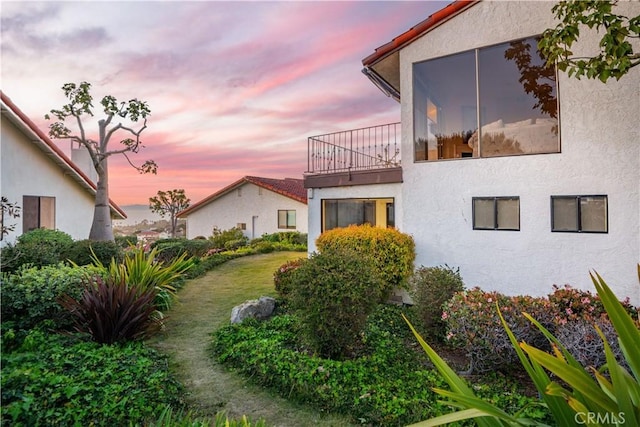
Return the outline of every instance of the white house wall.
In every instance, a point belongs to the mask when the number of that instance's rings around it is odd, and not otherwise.
[[[264,234],[287,231],[298,231],[302,233],[307,233],[307,205],[251,183],[244,183],[240,188],[240,193],[235,189],[189,214],[187,220],[187,238],[191,239],[200,236],[208,237],[212,235],[214,226],[221,230],[227,230],[236,227],[238,223],[246,223],[244,234],[250,238],[257,238]],[[278,210],[296,210],[296,229],[278,229]]]
[[[394,198],[394,206],[396,219],[401,217],[402,211],[402,204],[399,199],[401,187],[401,184],[375,184],[371,185],[364,185],[344,187],[322,188],[315,188],[311,190],[308,195],[308,205],[309,209],[308,226],[309,231],[308,236],[308,251],[313,253],[316,249],[315,241],[322,232],[322,200],[327,199],[343,199],[390,198]]]
[[[92,195],[82,188],[58,166],[53,162],[33,143],[8,120],[3,119],[1,126],[1,140],[0,144],[1,158],[1,194],[6,197],[12,203],[17,203],[21,208],[23,203],[23,196],[42,196],[55,197],[55,228],[69,234],[76,240],[87,239],[89,234],[93,216],[94,202]],[[15,229],[4,239],[2,243],[14,242],[16,237],[23,233],[22,224],[22,218],[5,218],[6,224],[15,224]]]
[[[593,290],[588,271],[598,271],[621,298],[627,296],[640,305],[640,290],[636,266],[640,259],[640,66],[617,82],[613,78],[605,85],[598,81],[570,78],[561,73],[559,79],[561,153],[492,158],[413,163],[412,63],[537,34],[554,25],[548,2],[482,2],[436,28],[401,51],[401,100],[403,177],[401,197],[403,207],[396,216],[400,230],[415,236],[417,255],[416,265],[431,266],[445,264],[459,267],[467,287],[477,286],[510,294],[544,295],[550,292],[553,284],[567,284]],[[550,195],[590,195],[607,194],[609,227],[607,234],[569,233],[550,232]],[[472,196],[520,196],[520,231],[472,230]],[[619,2],[634,16],[640,14],[640,3]],[[583,29],[583,36],[592,34]],[[310,216],[310,223],[319,222]],[[321,212],[315,207],[311,212]]]

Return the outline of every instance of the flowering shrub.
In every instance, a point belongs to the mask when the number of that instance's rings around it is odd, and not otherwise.
[[[579,290],[567,285],[563,287],[554,286],[554,291],[546,297],[515,296],[509,297],[496,292],[485,292],[477,288],[464,292],[457,293],[444,307],[442,318],[446,323],[447,333],[446,338],[454,346],[466,349],[470,364],[470,371],[478,373],[504,368],[518,362],[517,356],[499,319],[496,308],[497,303],[507,323],[517,339],[535,347],[548,350],[549,344],[542,334],[521,315],[522,311],[528,313],[556,336],[561,343],[585,366],[600,366],[604,364],[604,356],[603,345],[593,325],[597,324],[611,344],[614,353],[621,361],[621,354],[617,344],[617,338],[599,297],[587,291]],[[623,307],[636,319],[638,311],[626,300],[622,302]]]
[[[274,283],[276,291],[280,297],[286,300],[289,296],[292,289],[292,273],[304,263],[308,259],[300,258],[301,259],[291,260],[286,262],[277,269],[274,274]]]
[[[551,323],[548,300],[526,296],[508,297],[497,292],[486,292],[476,287],[468,291],[459,292],[443,306],[442,320],[447,324],[447,340],[456,347],[465,348],[470,362],[469,372],[480,373],[508,367],[518,362],[518,358],[502,325],[496,309],[496,303],[500,308],[502,314],[519,341],[525,341],[543,347],[549,347],[543,335],[522,316],[521,312],[526,311],[541,322],[545,326]]]

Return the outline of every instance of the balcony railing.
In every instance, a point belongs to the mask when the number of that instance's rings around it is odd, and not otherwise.
[[[400,156],[400,123],[393,123],[383,125],[308,137],[308,174],[326,174],[349,171],[381,169],[400,166],[401,161]]]

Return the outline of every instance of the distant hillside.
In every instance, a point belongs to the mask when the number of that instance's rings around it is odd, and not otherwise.
[[[123,220],[114,220],[113,223],[114,227],[132,226],[141,223],[144,219],[151,223],[163,219],[160,215],[154,213],[150,210],[148,205],[135,204],[137,205],[128,205],[120,206],[127,216],[127,219]]]

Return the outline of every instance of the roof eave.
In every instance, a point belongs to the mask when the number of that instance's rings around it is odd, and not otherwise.
[[[5,93],[0,91],[0,97],[2,101],[2,109],[3,115],[22,131],[28,137],[30,141],[38,146],[51,160],[68,174],[74,181],[91,194],[95,196],[96,190],[96,186],[60,149],[37,126],[34,122],[21,111]],[[126,219],[128,215],[116,204],[110,200],[110,207],[111,213],[119,219]]]

